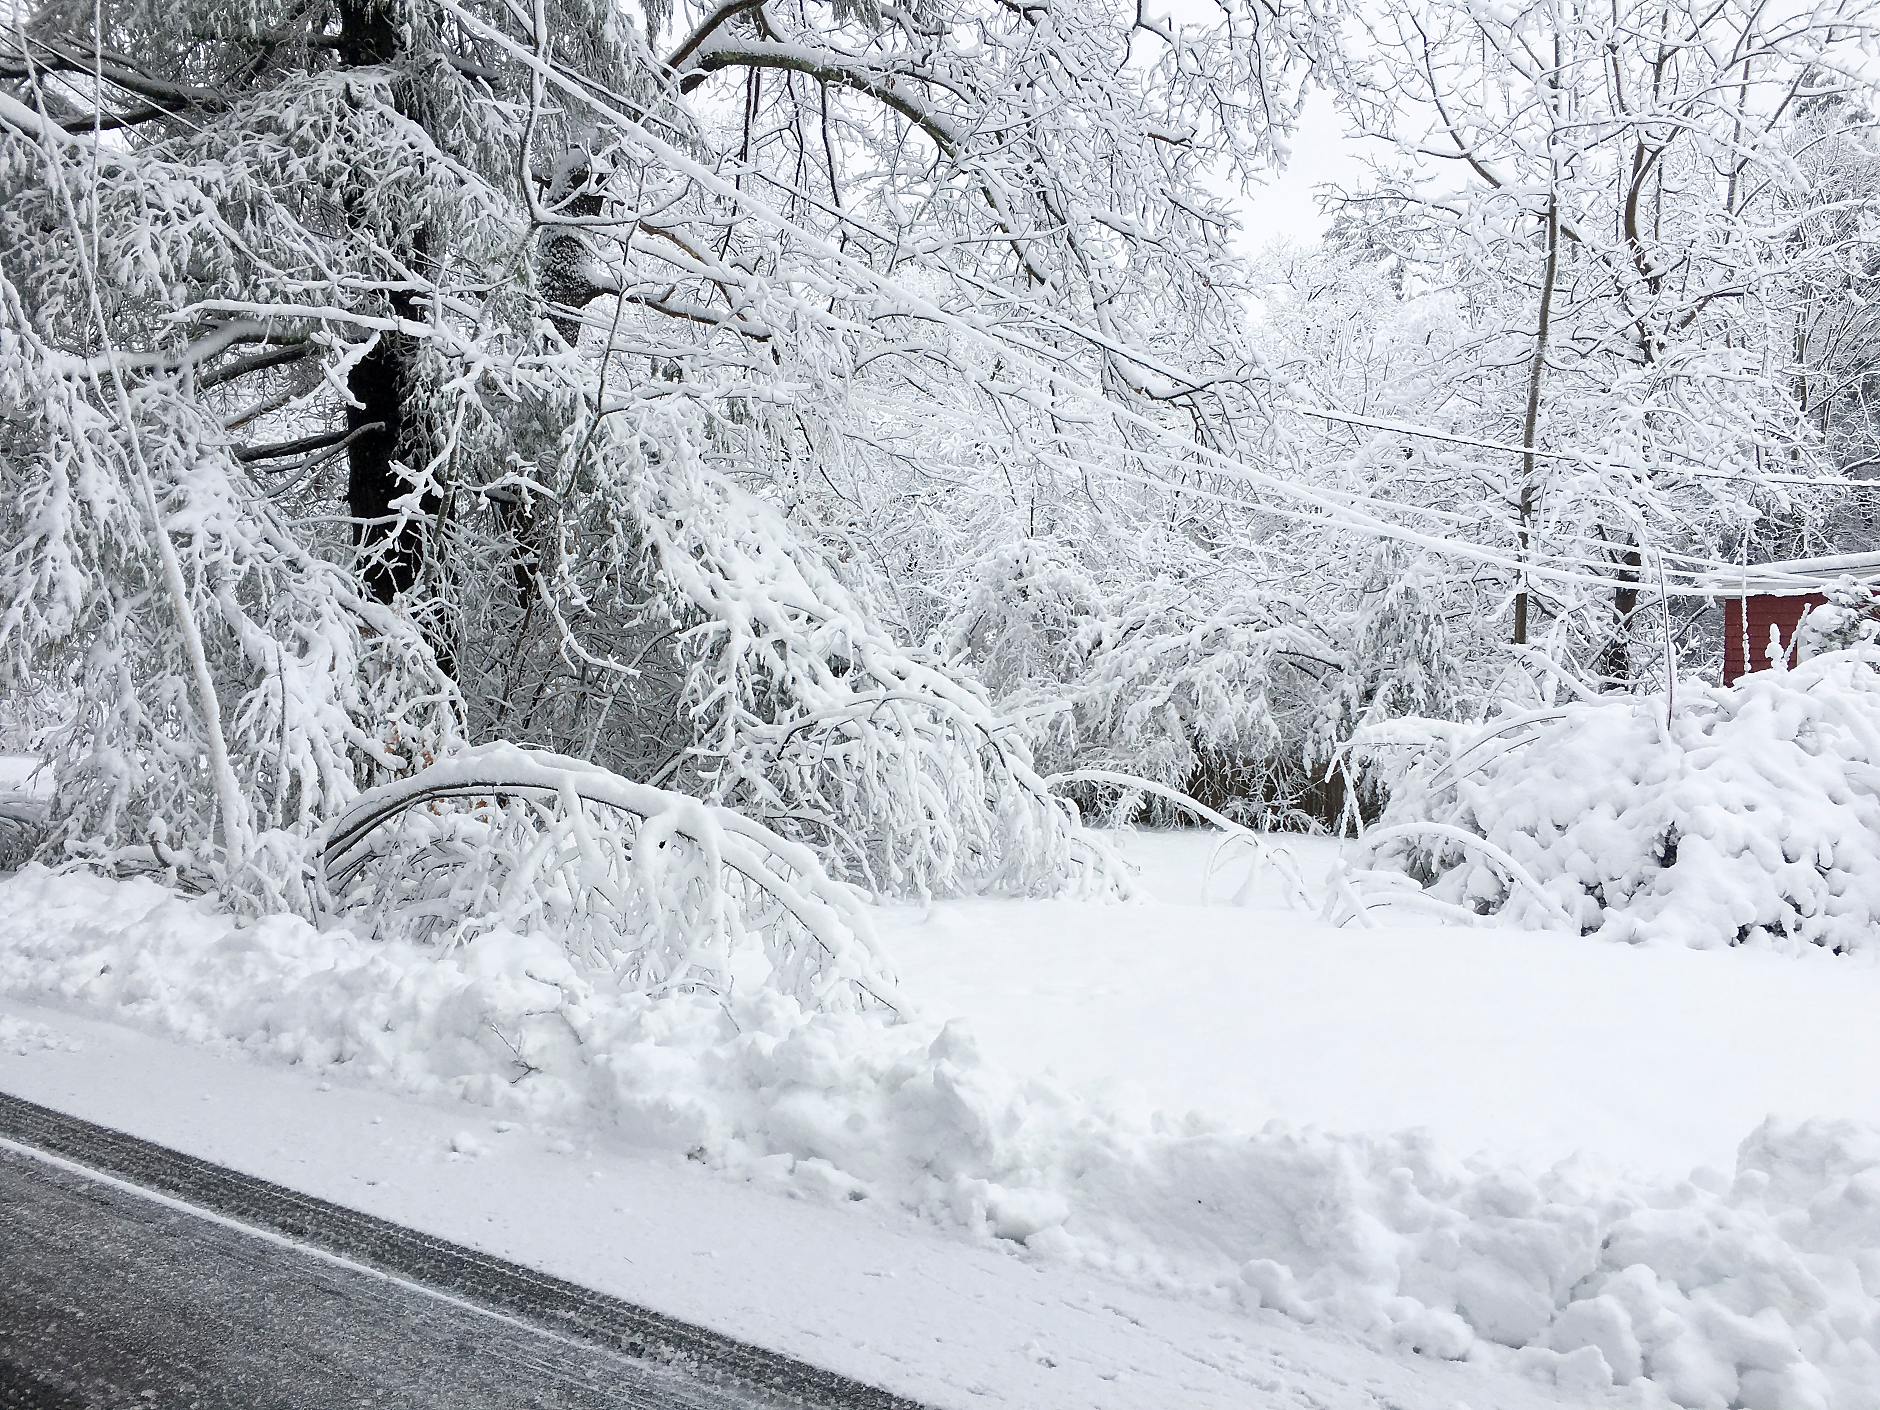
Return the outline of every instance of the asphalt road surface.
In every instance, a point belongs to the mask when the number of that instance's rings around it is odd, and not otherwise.
[[[920,1410],[908,1401],[540,1274],[0,1095],[0,1406],[8,1410],[325,1410],[329,1407],[629,1407],[664,1410],[744,1410],[788,1405],[836,1410]]]

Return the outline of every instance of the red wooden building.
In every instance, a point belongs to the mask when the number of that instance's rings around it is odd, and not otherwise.
[[[1869,585],[1880,584],[1880,553],[1865,553],[1752,565],[1736,573],[1720,573],[1710,579],[1724,607],[1724,685],[1731,685],[1746,672],[1769,669],[1772,630],[1789,665],[1796,664],[1793,655],[1795,630],[1806,611],[1827,601],[1822,588],[1846,575]]]

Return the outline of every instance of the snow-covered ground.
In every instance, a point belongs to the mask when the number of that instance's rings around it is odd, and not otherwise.
[[[1252,906],[1199,905],[1205,833],[1126,837],[1153,902],[981,902],[883,908],[880,927],[919,1016],[900,1026],[805,1012],[775,997],[638,999],[584,980],[543,940],[492,933],[445,955],[276,919],[242,925],[154,888],[30,871],[0,884],[0,1087],[588,1283],[944,1406],[1681,1404],[1718,1410],[1862,1410],[1880,1399],[1880,1084],[1880,970],[1868,959],[1613,944],[1490,927],[1328,925],[1262,891]],[[1324,872],[1331,843],[1301,848],[1307,876]]]
[[[1427,1126],[1448,1151],[1543,1167],[1580,1151],[1653,1176],[1683,1176],[1697,1165],[1732,1170],[1738,1143],[1765,1117],[1841,1116],[1880,1124],[1880,964],[1814,950],[1792,959],[1761,949],[1694,951],[1674,944],[1621,945],[1563,934],[1443,925],[1407,915],[1371,928],[1331,925],[1276,905],[1270,888],[1257,909],[1201,904],[1203,871],[1218,833],[1126,833],[1123,846],[1154,906],[956,901],[887,911],[881,926],[912,994],[936,1015],[967,1015],[988,1055],[1019,1072],[1052,1069],[1072,1084],[1113,1083],[1112,1096],[1177,1113],[1194,1110],[1252,1131],[1273,1117],[1350,1133]],[[1305,876],[1316,881],[1336,854],[1331,839],[1290,840]],[[1228,868],[1209,889],[1232,894],[1240,875]]]
[[[1022,1259],[1000,1247],[869,1202],[831,1205],[632,1144],[592,1127],[496,1119],[486,1110],[395,1095],[336,1074],[248,1062],[52,1009],[0,997],[0,1089],[537,1268],[888,1388],[937,1407],[1011,1407],[1015,1410],[1238,1410],[1255,1403],[1267,1410],[1456,1410],[1537,1410],[1562,1403],[1554,1389],[1507,1370],[1384,1354],[1339,1334],[1316,1333],[1278,1314],[1155,1295],[1120,1279]]]

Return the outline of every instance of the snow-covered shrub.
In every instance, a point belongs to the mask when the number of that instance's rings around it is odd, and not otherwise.
[[[1378,865],[1412,875],[1438,900],[1536,927],[1567,925],[1622,941],[1662,938],[1700,948],[1753,942],[1787,950],[1815,944],[1841,952],[1873,950],[1880,919],[1880,650],[1864,647],[1822,654],[1794,669],[1753,673],[1727,689],[1681,679],[1669,710],[1664,694],[1617,697],[1495,719],[1480,727],[1411,718],[1367,728],[1353,752],[1390,797],[1379,822],[1365,834]]]
[[[1326,683],[1328,699],[1305,750],[1308,762],[1319,767],[1333,760],[1340,746],[1365,724],[1406,716],[1451,718],[1468,696],[1445,619],[1442,570],[1426,556],[1409,554],[1400,544],[1378,544],[1358,591],[1356,609],[1344,629],[1349,638],[1341,673]]]
[[[1880,594],[1845,575],[1826,589],[1827,602],[1813,607],[1804,614],[1795,631],[1795,655],[1798,660],[1806,660],[1826,652],[1873,644],[1880,640]]]
[[[29,860],[40,844],[43,829],[36,821],[16,815],[0,803],[0,872],[8,872],[18,869]]]
[[[468,750],[360,797],[335,823],[323,855],[336,915],[379,937],[454,948],[494,931],[544,937],[584,969],[642,993],[730,990],[737,951],[756,946],[770,968],[764,984],[813,1008],[838,1008],[866,1001],[892,1010],[894,982],[877,951],[867,913],[849,888],[825,876],[814,853],[733,812],[619,777],[584,761],[496,744]]]
[[[12,871],[25,864],[38,848],[43,838],[49,805],[50,779],[42,760],[35,753],[0,750],[0,872]]]

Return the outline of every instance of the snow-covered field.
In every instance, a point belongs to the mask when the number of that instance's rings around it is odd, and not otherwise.
[[[1196,831],[1129,834],[1123,846],[1154,906],[962,901],[888,911],[881,925],[912,993],[935,1015],[967,1014],[988,1055],[1019,1072],[1053,1069],[1071,1084],[1117,1083],[1116,1098],[1180,1114],[1194,1110],[1252,1131],[1273,1117],[1345,1132],[1427,1127],[1447,1150],[1542,1166],[1581,1152],[1655,1176],[1682,1176],[1698,1165],[1732,1170],[1738,1144],[1764,1117],[1846,1116],[1880,1124],[1880,965],[1812,949],[1793,959],[1762,950],[1693,951],[1674,944],[1619,945],[1561,934],[1446,925],[1407,915],[1366,930],[1279,908],[1270,889],[1260,909],[1201,904],[1203,871],[1218,835]],[[1290,839],[1308,879],[1322,877],[1338,845],[1328,839]],[[1232,893],[1240,876],[1230,870],[1211,890]]]
[[[542,941],[492,933],[445,955],[276,919],[241,925],[155,888],[30,871],[0,884],[0,1087],[557,1271],[943,1405],[1539,1404],[1566,1401],[1773,1410],[1880,1406],[1880,1040],[1880,970],[1869,959],[1641,945],[1426,922],[1333,927],[1263,891],[1251,906],[1197,905],[1208,835],[1128,836],[1152,902],[977,902],[883,909],[878,922],[918,1015],[906,1025],[806,1012],[772,995],[639,997],[605,990]],[[1324,842],[1300,849],[1309,878],[1332,859]]]

